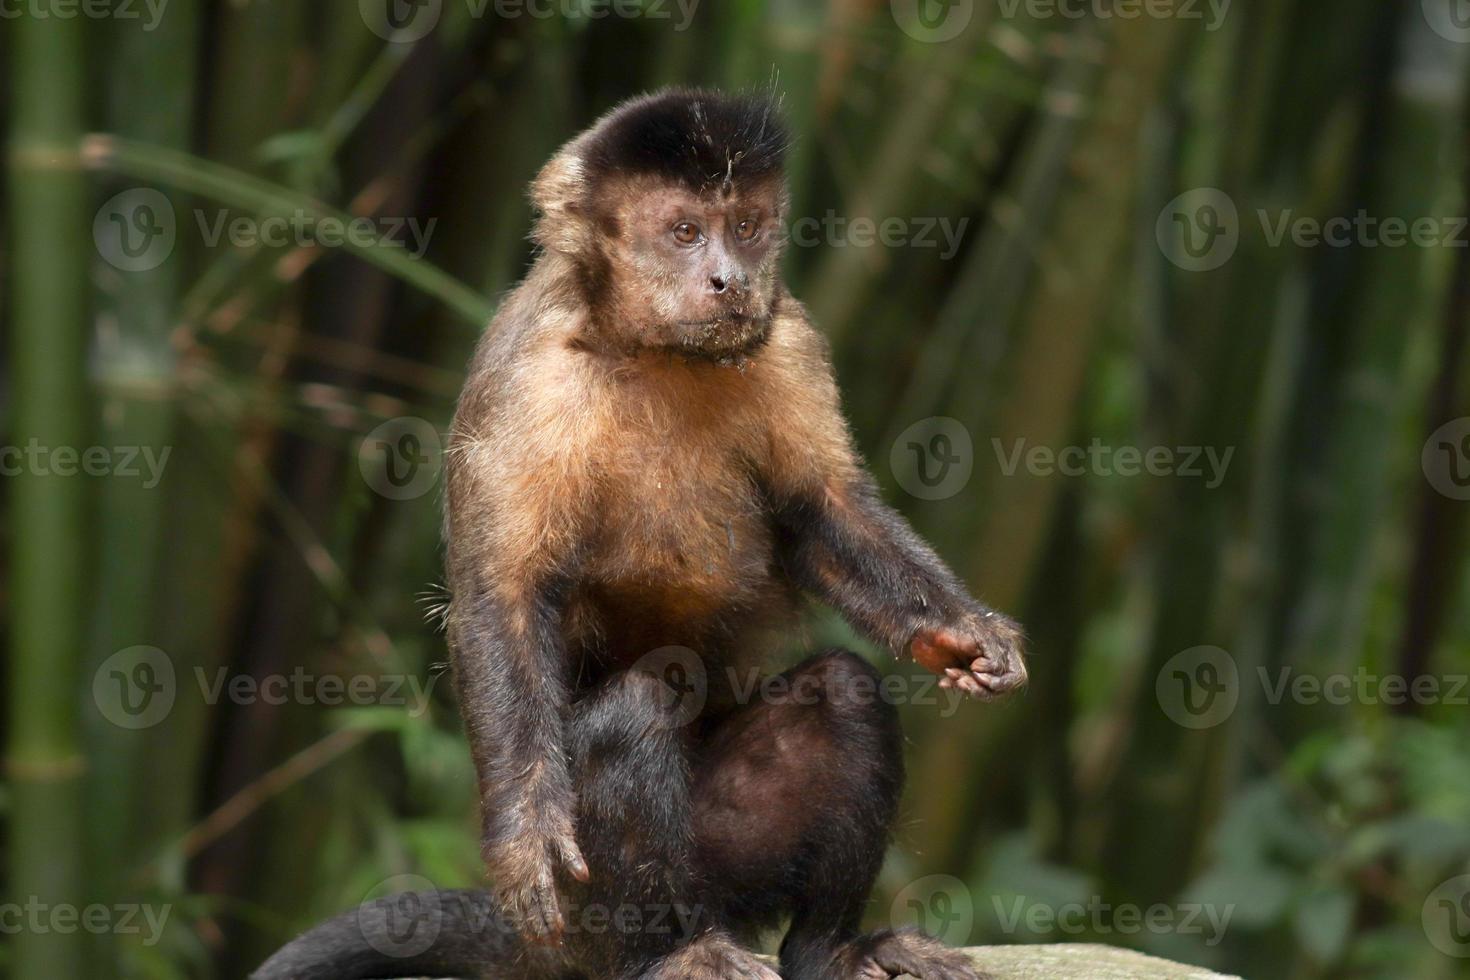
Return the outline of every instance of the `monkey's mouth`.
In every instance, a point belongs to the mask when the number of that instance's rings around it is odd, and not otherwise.
[[[674,348],[687,356],[703,359],[723,361],[753,354],[768,340],[770,317],[754,317],[743,314],[727,314],[703,321],[682,321],[676,324],[681,335]]]

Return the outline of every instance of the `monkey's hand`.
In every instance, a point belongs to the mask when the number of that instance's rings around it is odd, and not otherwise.
[[[571,819],[555,821],[559,829],[549,832],[543,830],[529,832],[511,841],[486,845],[483,853],[493,881],[493,893],[502,912],[529,942],[542,945],[558,945],[565,930],[565,922],[556,888],[558,874],[563,873],[581,882],[589,881],[590,873],[574,837]]]
[[[955,622],[938,628],[922,628],[916,632],[909,645],[909,651],[914,660],[940,676],[940,687],[956,689],[979,700],[991,700],[1017,690],[1026,684],[1028,676],[1024,660],[1021,630],[1016,623],[998,612],[978,610],[967,614]]]

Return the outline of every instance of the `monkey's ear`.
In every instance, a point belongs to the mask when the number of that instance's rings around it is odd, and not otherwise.
[[[587,189],[587,178],[579,139],[566,144],[541,170],[531,184],[530,197],[538,216],[533,235],[534,240],[544,248],[567,252],[579,252],[583,246],[581,212]]]

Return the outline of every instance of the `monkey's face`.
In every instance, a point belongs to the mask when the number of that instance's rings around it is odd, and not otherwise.
[[[700,195],[662,181],[656,184],[630,187],[611,223],[608,287],[613,291],[620,318],[637,346],[670,349],[692,357],[721,361],[735,360],[754,351],[767,337],[777,285],[781,210],[780,184],[774,181],[751,188],[731,187]]]

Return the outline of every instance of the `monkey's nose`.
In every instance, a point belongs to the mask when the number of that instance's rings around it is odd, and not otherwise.
[[[711,275],[709,280],[712,291],[716,294],[724,294],[728,292],[737,295],[743,294],[749,285],[749,276],[742,271],[726,272]]]

